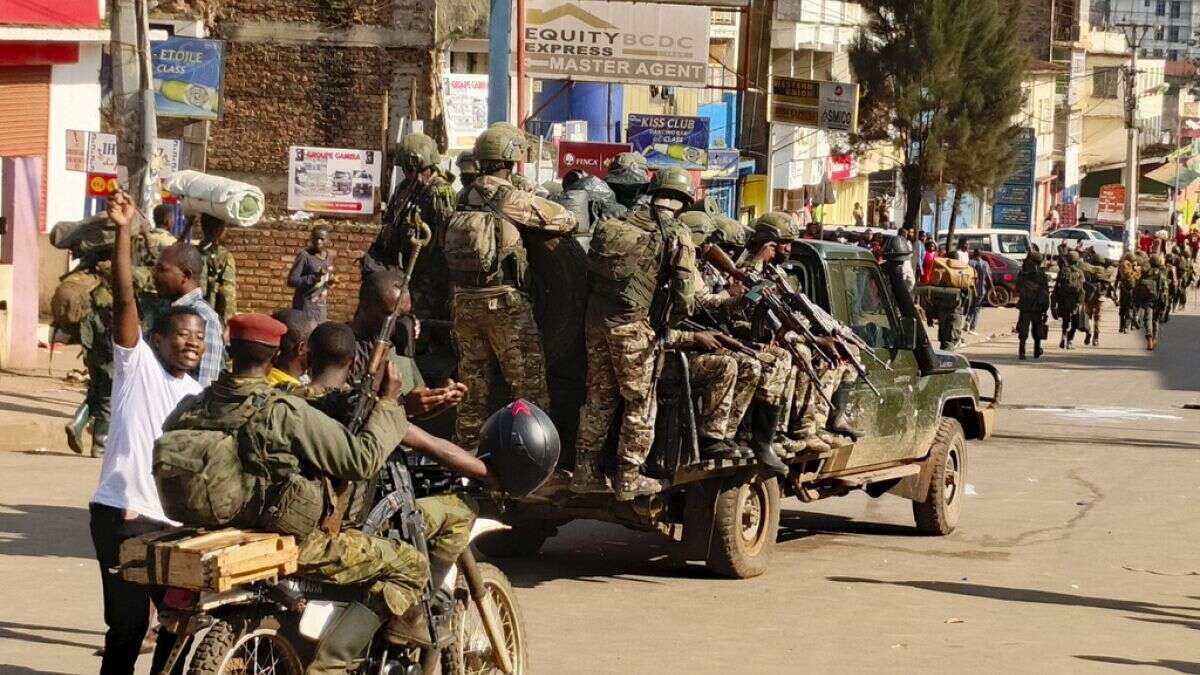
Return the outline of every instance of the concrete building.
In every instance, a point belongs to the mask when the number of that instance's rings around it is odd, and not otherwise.
[[[1125,126],[1125,102],[1127,82],[1122,69],[1130,64],[1129,50],[1125,35],[1121,33],[1093,30],[1088,33],[1087,70],[1091,77],[1084,78],[1081,96],[1083,112],[1083,134],[1081,164],[1084,168],[1122,161],[1126,158],[1127,133]],[[1165,61],[1161,59],[1139,59],[1137,76],[1132,84],[1137,98],[1137,124],[1141,132],[1140,139],[1142,147],[1162,142],[1163,90]]]
[[[1058,77],[1065,69],[1061,66],[1043,61],[1032,61],[1022,84],[1025,95],[1025,102],[1019,115],[1019,125],[1033,130],[1035,145],[1034,191],[1030,227],[1032,232],[1038,228],[1048,212],[1058,203],[1061,187],[1055,185],[1055,122]]]
[[[1115,30],[1119,24],[1139,24],[1150,26],[1139,47],[1139,56],[1173,61],[1190,59],[1200,56],[1200,52],[1192,43],[1195,33],[1200,27],[1200,5],[1193,0],[1093,0],[1093,24]]]

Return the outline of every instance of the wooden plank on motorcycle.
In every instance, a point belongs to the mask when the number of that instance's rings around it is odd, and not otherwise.
[[[250,582],[293,574],[298,566],[298,550],[293,536],[228,529],[202,533],[194,529],[175,528],[146,534],[123,542],[120,551],[123,578],[137,583],[174,586],[193,590],[223,592]]]

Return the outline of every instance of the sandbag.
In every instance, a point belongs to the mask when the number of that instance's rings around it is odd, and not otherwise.
[[[255,186],[226,178],[184,169],[172,175],[167,184],[167,190],[178,199],[186,214],[207,214],[243,227],[253,226],[261,219],[265,206],[265,199],[261,189]]]
[[[934,259],[932,272],[929,285],[937,287],[967,290],[975,288],[975,273],[969,264],[953,258],[939,258]]]

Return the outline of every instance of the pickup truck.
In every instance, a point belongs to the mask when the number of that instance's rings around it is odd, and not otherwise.
[[[767,569],[779,528],[781,499],[789,495],[807,503],[860,490],[874,497],[891,494],[911,501],[918,533],[944,536],[955,529],[961,514],[968,464],[967,439],[985,439],[992,431],[1003,384],[995,367],[932,348],[898,266],[879,266],[865,249],[827,242],[797,241],[785,268],[815,302],[862,337],[885,366],[863,357],[878,396],[860,379],[850,397],[857,410],[856,423],[865,433],[851,446],[822,453],[802,452],[784,459],[791,469],[786,478],[764,477],[753,459],[700,460],[693,403],[698,395],[689,382],[687,354],[670,350],[657,389],[659,408],[647,471],[668,485],[662,493],[620,504],[609,495],[575,495],[560,480],[519,501],[482,505],[513,528],[478,540],[480,551],[495,557],[532,555],[564,524],[579,518],[619,523],[634,529],[657,531],[679,542],[682,559],[703,561],[716,574],[737,578],[755,577]],[[982,371],[994,380],[992,396],[982,397],[975,377]]]

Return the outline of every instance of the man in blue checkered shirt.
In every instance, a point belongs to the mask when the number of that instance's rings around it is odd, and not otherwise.
[[[203,270],[203,257],[198,247],[182,241],[171,245],[162,251],[153,270],[154,282],[160,301],[169,302],[171,306],[184,306],[193,308],[203,319],[205,324],[205,351],[197,369],[193,374],[203,388],[217,379],[224,366],[225,353],[224,328],[217,313],[203,298],[202,291],[198,284]],[[152,321],[154,316],[147,316]]]

